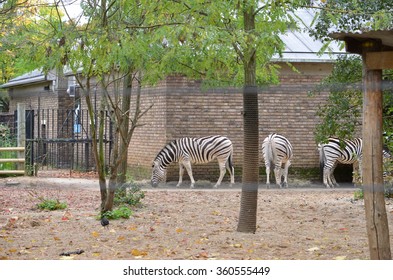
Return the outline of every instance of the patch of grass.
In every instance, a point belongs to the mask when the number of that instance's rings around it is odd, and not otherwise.
[[[354,193],[354,199],[357,200],[364,199],[364,194],[363,190],[356,190]]]
[[[63,202],[60,202],[57,198],[56,200],[52,199],[43,199],[38,205],[37,203],[37,208],[41,209],[42,210],[47,210],[51,211],[60,210],[67,208],[67,204]]]
[[[141,190],[141,187],[137,184],[133,182],[129,183],[126,183],[121,186],[116,190],[114,200],[114,205],[117,206],[125,205],[130,206],[138,206],[141,204],[141,200],[145,197],[145,193]]]
[[[385,187],[384,192],[384,196],[387,198],[393,198],[393,187]],[[355,200],[359,200],[364,199],[364,192],[361,188],[361,190],[356,190],[354,193],[354,198]]]
[[[133,212],[129,207],[125,206],[121,206],[121,207],[115,209],[111,211],[108,211],[102,214],[100,218],[106,217],[109,220],[114,220],[122,218],[127,219],[133,214]]]

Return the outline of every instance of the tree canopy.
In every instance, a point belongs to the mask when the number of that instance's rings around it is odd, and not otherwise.
[[[377,0],[373,1],[353,0],[355,1],[342,0],[326,1],[315,1],[318,2],[314,7],[317,14],[316,15],[315,27],[309,31],[316,38],[328,41],[332,39],[327,35],[332,32],[361,32],[373,30],[387,30],[393,28],[393,2],[389,0]]]

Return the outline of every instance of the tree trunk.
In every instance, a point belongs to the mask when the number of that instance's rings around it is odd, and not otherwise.
[[[259,172],[259,128],[258,103],[258,91],[256,85],[256,56],[255,45],[252,34],[255,28],[255,21],[254,8],[250,4],[244,12],[244,28],[248,35],[248,49],[244,51],[244,58],[243,58],[245,78],[245,86],[243,90],[243,101],[244,145],[243,164],[242,187],[240,211],[238,226],[237,231],[242,232],[255,233],[256,229],[257,207]]]
[[[387,216],[385,204],[383,178],[382,139],[382,92],[381,88],[382,74],[382,70],[369,70],[365,63],[367,51],[373,51],[378,50],[378,42],[370,41],[364,50],[363,57],[363,152],[362,167],[365,207],[366,223],[369,243],[370,259],[391,259],[389,232]]]
[[[127,152],[129,144],[127,140],[128,140],[129,119],[130,115],[130,104],[131,100],[132,82],[132,73],[130,72],[125,76],[123,84],[122,101],[122,119],[120,127],[120,148],[119,148],[122,155]],[[118,172],[118,176],[117,180],[118,184],[124,184],[126,181],[127,166],[128,166],[127,156],[125,156],[123,161],[120,164]]]
[[[103,212],[104,213],[113,209],[114,199],[115,192],[118,186],[117,179],[117,175],[115,174],[111,174],[110,179],[109,177],[107,196],[104,207]]]

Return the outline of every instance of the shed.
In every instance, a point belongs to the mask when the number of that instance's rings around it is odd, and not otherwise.
[[[393,30],[380,30],[378,31],[373,31],[349,33],[346,32],[330,34],[332,38],[344,41],[348,52],[362,55],[363,65],[363,152],[362,167],[365,207],[370,254],[370,259],[391,259],[391,255],[388,222],[385,204],[383,178],[382,155],[382,88],[382,69],[393,69]]]

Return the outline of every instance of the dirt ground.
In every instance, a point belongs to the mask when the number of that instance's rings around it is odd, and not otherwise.
[[[153,189],[146,187],[142,207],[135,209],[131,219],[113,220],[108,227],[102,227],[97,217],[100,198],[97,180],[85,178],[47,178],[19,177],[11,179],[0,178],[0,260],[27,260],[86,259],[90,260],[103,259],[107,260],[120,259],[271,259],[297,259],[301,260],[320,259],[369,259],[369,254],[363,200],[354,200],[354,188],[337,189],[311,188],[267,189],[262,185],[258,197],[258,228],[255,234],[240,233],[236,231],[239,214],[241,191],[238,185],[232,188],[207,189],[167,188]],[[40,196],[67,202],[68,209],[59,211],[41,211],[36,208]],[[387,200],[386,205],[389,220],[391,244],[393,244],[393,200]]]

